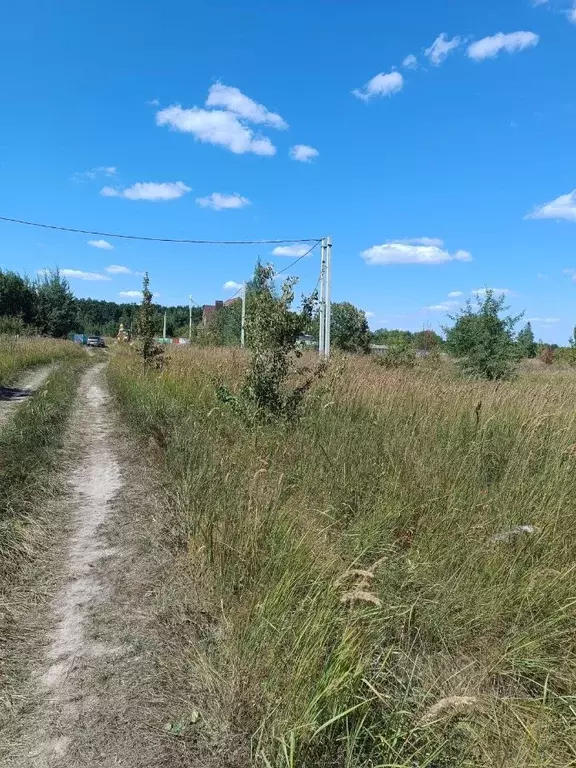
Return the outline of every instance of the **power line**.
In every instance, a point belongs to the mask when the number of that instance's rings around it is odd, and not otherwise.
[[[185,244],[218,245],[235,245],[303,243],[314,243],[308,254],[321,240],[316,238],[292,239],[271,239],[249,240],[217,240],[183,239],[155,237],[87,230],[35,222],[0,216],[0,221],[34,227],[73,233],[123,239],[168,243]]]
[[[315,241],[311,248],[297,258],[287,266],[272,275],[272,279],[282,274],[290,269],[297,263],[301,260],[308,256],[321,241],[321,239]],[[228,299],[230,300],[234,298],[239,295],[243,288],[243,286],[239,286],[241,287]],[[291,241],[294,242],[305,242],[303,241]],[[318,286],[317,282],[316,289]]]

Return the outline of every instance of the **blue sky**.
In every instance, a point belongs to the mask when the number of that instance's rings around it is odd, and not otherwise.
[[[538,338],[565,343],[575,323],[576,213],[574,138],[576,126],[576,7],[571,0],[467,0],[424,0],[389,3],[360,0],[292,0],[288,2],[222,2],[74,0],[20,0],[5,7],[0,32],[0,72],[3,108],[0,126],[0,215],[85,229],[197,239],[269,239],[333,236],[333,299],[351,301],[371,314],[370,325],[415,329],[445,323],[445,311],[484,286],[506,289],[514,310],[526,310]],[[70,281],[77,295],[122,300],[119,294],[140,289],[140,271],[147,269],[162,303],[186,303],[190,292],[200,305],[231,294],[223,285],[249,277],[257,255],[283,269],[291,257],[271,254],[272,246],[189,246],[131,242],[0,224],[0,266],[33,274],[46,266],[70,270]],[[316,285],[319,257],[316,252],[293,268],[305,292]]]

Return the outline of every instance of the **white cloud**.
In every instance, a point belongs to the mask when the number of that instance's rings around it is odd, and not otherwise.
[[[437,245],[413,245],[406,242],[390,242],[380,245],[376,245],[364,251],[360,255],[369,265],[412,264],[441,264],[452,261],[471,261],[472,257],[469,252],[461,250],[451,253]]]
[[[108,242],[102,239],[98,240],[91,240],[87,241],[87,244],[93,247],[100,249],[107,250],[111,250],[115,247]]]
[[[560,322],[560,318],[552,317],[532,317],[530,318],[526,318],[526,321],[531,323],[548,325],[553,324]]]
[[[117,173],[117,168],[114,166],[100,166],[88,170],[84,172],[75,173],[72,178],[75,181],[81,181],[92,180],[100,176],[114,177]]]
[[[76,279],[88,281],[108,281],[112,278],[98,273],[88,272],[76,269],[60,269],[60,274],[64,277],[71,279]]]
[[[298,245],[294,244],[296,245],[280,246],[275,247],[272,251],[272,255],[277,256],[296,257],[303,256],[309,250],[309,246],[305,245]]]
[[[158,107],[160,103],[157,97],[146,102],[147,105],[155,107]]]
[[[290,155],[292,159],[302,162],[309,163],[319,155],[319,151],[311,146],[298,144],[290,148]]]
[[[402,66],[409,69],[416,69],[418,65],[418,61],[416,55],[411,54],[406,56],[402,63]]]
[[[562,219],[570,221],[576,222],[576,189],[569,193],[561,196],[535,209],[532,213],[528,214],[526,218],[531,219],[554,219],[558,220]]]
[[[575,24],[576,24],[576,1],[575,1],[572,9],[568,11],[568,15],[569,21],[570,21]]]
[[[107,197],[122,197],[132,200],[163,201],[176,199],[191,191],[191,188],[187,186],[181,181],[175,182],[156,183],[152,182],[142,182],[136,183],[130,187],[123,189],[118,189],[107,186],[102,189],[100,195]]]
[[[370,311],[364,311],[365,317],[369,319],[375,317],[375,313]]]
[[[380,73],[367,82],[361,89],[355,89],[352,93],[357,97],[366,101],[376,96],[390,96],[402,90],[404,83],[403,75],[395,70],[389,73]]]
[[[199,141],[225,147],[236,154],[253,153],[258,155],[269,156],[275,154],[276,149],[268,138],[258,136],[233,113],[221,110],[207,110],[196,107],[185,109],[177,104],[156,112],[156,123],[160,126],[167,126],[175,130],[192,134]]]
[[[118,295],[122,297],[129,298],[141,298],[142,296],[142,291],[138,290],[129,290],[127,291],[121,291]]]
[[[443,63],[449,54],[460,46],[462,41],[461,37],[457,36],[451,39],[448,39],[446,33],[441,33],[436,39],[429,48],[424,51],[425,54],[433,65],[438,66]]]
[[[438,304],[429,306],[424,309],[431,311],[443,311],[445,312],[450,311],[460,305],[458,301],[445,300],[447,301],[442,302]]]
[[[458,298],[463,296],[465,294],[461,291],[452,291],[448,293],[448,297],[451,298]]]
[[[538,6],[546,4],[550,1],[548,0],[532,0],[532,5],[534,6]]]
[[[196,201],[201,207],[208,207],[214,210],[233,209],[237,209],[242,208],[251,204],[247,198],[243,197],[237,193],[229,194],[215,192],[206,197],[197,198]]]
[[[504,295],[511,295],[512,291],[507,288],[480,288],[482,289],[477,289],[471,292],[472,294],[482,298],[486,296],[489,289],[493,294]]]
[[[468,48],[468,56],[477,61],[496,57],[501,51],[505,51],[511,54],[522,50],[526,48],[536,46],[539,41],[539,35],[532,32],[524,31],[519,31],[507,34],[499,33],[482,39],[471,44]]]
[[[287,129],[288,125],[281,116],[268,110],[265,106],[254,101],[235,87],[227,86],[221,83],[215,83],[209,90],[206,106],[213,107],[223,107],[227,110],[252,123],[269,125],[278,129]]]
[[[121,274],[141,276],[145,273],[139,271],[135,271],[126,266],[120,265],[110,265],[104,269],[105,271],[111,274]]]
[[[223,290],[229,291],[234,290],[238,290],[242,288],[242,284],[238,283],[234,281],[231,280],[226,282],[223,286]]]

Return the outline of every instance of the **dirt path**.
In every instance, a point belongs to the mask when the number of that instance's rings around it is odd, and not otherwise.
[[[57,573],[52,601],[48,601],[36,641],[28,637],[29,648],[20,649],[33,660],[26,689],[13,696],[13,728],[9,728],[0,762],[7,768],[72,768],[125,766],[135,768],[182,765],[162,728],[167,709],[155,683],[159,673],[153,665],[158,642],[152,626],[158,619],[147,611],[147,579],[153,578],[154,565],[141,556],[135,543],[140,533],[124,515],[130,505],[151,505],[153,494],[140,475],[138,479],[129,462],[120,463],[123,445],[107,393],[103,363],[89,368],[81,384],[77,409],[72,421],[69,438],[76,465],[69,479],[69,494],[63,519],[68,521],[68,537],[60,548],[62,562],[53,564]]]
[[[17,406],[33,395],[45,382],[53,369],[52,365],[46,365],[34,369],[26,373],[19,379],[14,387],[0,387],[0,426],[9,418]]]

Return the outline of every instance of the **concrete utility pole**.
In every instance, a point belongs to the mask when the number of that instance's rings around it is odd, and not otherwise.
[[[321,261],[320,284],[319,307],[319,355],[322,357],[325,353],[325,333],[326,327],[325,323],[326,307],[326,244],[325,246],[326,239],[323,237],[321,244]]]
[[[192,295],[189,295],[189,340],[191,343],[192,335]]]
[[[166,339],[167,325],[167,313],[165,310],[164,314],[163,329],[163,339]]]
[[[332,271],[331,258],[332,244],[331,237],[326,237],[326,254],[325,299],[325,338],[324,351],[325,357],[329,358],[331,350],[331,283]]]
[[[245,328],[246,306],[246,281],[244,281],[242,287],[241,298],[242,302],[241,313],[241,340],[240,338],[241,347],[244,348],[245,346]]]

